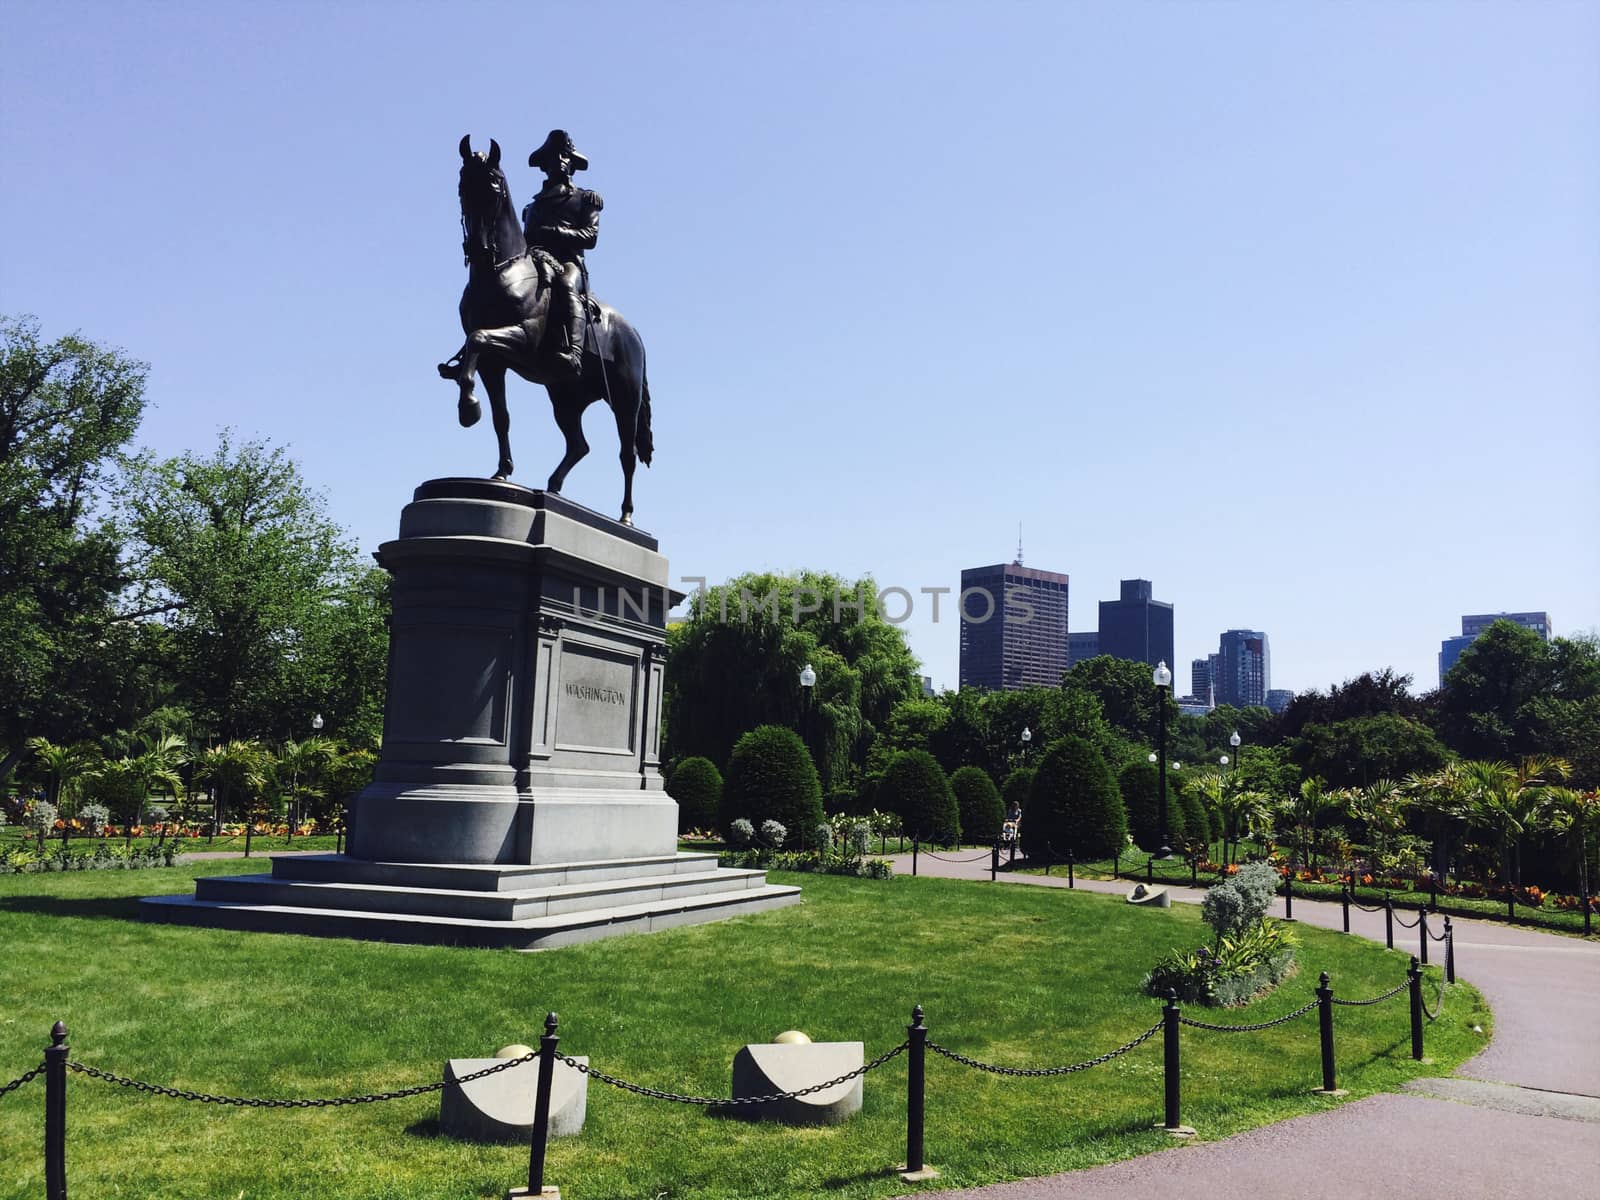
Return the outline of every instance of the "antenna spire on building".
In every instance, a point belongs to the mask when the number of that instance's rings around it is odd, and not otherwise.
[[[1018,545],[1015,560],[1016,565],[1022,565],[1024,560],[1023,553],[1022,524],[1019,520],[1018,533]]]

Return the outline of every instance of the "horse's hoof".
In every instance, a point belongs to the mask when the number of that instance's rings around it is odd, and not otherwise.
[[[460,425],[465,428],[475,425],[481,417],[481,407],[475,398],[458,401],[458,417]]]
[[[458,373],[458,367],[450,362],[438,363],[436,368],[440,377],[447,380],[456,380]]]
[[[491,478],[498,481],[505,481],[513,472],[514,467],[512,461],[508,459],[502,459],[496,473]]]

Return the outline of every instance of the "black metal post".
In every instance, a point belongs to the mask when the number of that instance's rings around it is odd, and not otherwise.
[[[1292,892],[1292,872],[1285,875],[1284,889],[1285,905],[1285,921],[1293,921],[1292,910],[1293,893]]]
[[[1507,918],[1509,922],[1515,923],[1515,891],[1509,879],[1506,884],[1506,896],[1508,909]]]
[[[1163,1014],[1164,1080],[1164,1128],[1172,1132],[1181,1128],[1180,1107],[1180,1010],[1175,989],[1169,989]]]
[[[1430,906],[1437,911],[1438,891],[1438,877],[1434,873],[1430,872],[1429,876],[1430,898]]]
[[[1353,888],[1341,889],[1342,925],[1343,932],[1348,934],[1350,930],[1350,906]]]
[[[1074,867],[1075,857],[1073,852],[1070,848],[1067,853],[1068,876],[1069,882],[1069,889],[1075,889],[1075,876]]]
[[[1316,993],[1319,1003],[1319,1016],[1322,1068],[1322,1091],[1333,1094],[1337,1089],[1334,1056],[1332,991],[1328,972],[1324,971],[1320,976],[1320,983]]]
[[[1418,959],[1413,955],[1408,973],[1410,1001],[1412,1056],[1415,1061],[1423,1060],[1423,1007],[1421,983],[1422,975]]]
[[[69,1054],[66,1024],[58,1020],[51,1029],[51,1045],[44,1050],[46,1094],[45,1105],[45,1171],[47,1200],[66,1200],[68,1194],[65,1161],[67,1063]]]
[[[1118,880],[1120,873],[1120,849],[1114,853],[1113,868],[1113,880]]]
[[[532,1197],[538,1197],[544,1193],[544,1171],[547,1142],[550,1098],[558,1039],[557,1033],[558,1023],[557,1013],[549,1012],[545,1021],[545,1033],[540,1040],[538,1075],[530,1153],[528,1193]]]
[[[1152,855],[1147,860],[1147,882],[1153,884],[1154,882],[1154,873],[1153,864],[1156,858]]]
[[[1386,948],[1392,950],[1394,946],[1394,919],[1392,894],[1385,892],[1384,900]]]
[[[1446,982],[1454,984],[1455,980],[1455,965],[1453,943],[1453,927],[1451,917],[1446,915],[1444,921]]]
[[[1190,857],[1191,873],[1191,886],[1197,886],[1198,882],[1198,857]]]
[[[918,872],[919,839],[913,837],[913,850],[912,875],[916,876]]]
[[[924,1130],[925,1046],[928,1031],[924,1021],[924,1011],[919,1003],[912,1011],[912,1024],[907,1027],[908,1046],[907,1140],[906,1173],[914,1173],[924,1171]]]
[[[1428,907],[1424,904],[1419,912],[1417,927],[1419,932],[1420,952],[1419,958],[1422,965],[1427,965],[1429,961],[1429,945],[1430,937],[1427,923]]]
[[[997,837],[992,846],[991,863],[991,883],[996,880],[1000,856],[1000,842]]]

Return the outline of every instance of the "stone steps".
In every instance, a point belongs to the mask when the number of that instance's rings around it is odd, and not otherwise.
[[[466,917],[201,900],[189,895],[154,897],[141,900],[141,916],[148,921],[252,931],[290,933],[398,942],[528,950],[553,948],[622,934],[651,932],[677,926],[711,922],[799,903],[799,888],[765,884],[737,891],[681,896],[639,904],[598,907],[584,912],[510,920],[489,920]]]
[[[375,862],[334,855],[297,855],[272,858],[272,874],[200,877],[194,895],[149,897],[141,901],[141,916],[148,921],[222,928],[434,944],[525,949],[547,948],[621,934],[717,920],[799,902],[799,888],[767,884],[765,871],[717,868],[715,854],[684,853],[643,858],[531,866],[423,864]]]
[[[196,899],[221,903],[270,905],[469,918],[493,921],[511,921],[647,903],[683,896],[744,891],[765,886],[765,873],[758,870],[714,870],[705,872],[633,877],[527,888],[514,891],[489,891],[433,888],[416,885],[281,879],[274,875],[215,876],[196,880]]]

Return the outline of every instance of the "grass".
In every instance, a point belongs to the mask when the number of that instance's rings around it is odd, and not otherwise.
[[[285,851],[335,851],[337,837],[333,834],[317,834],[297,836],[291,840],[282,835],[256,834],[251,838],[251,855]],[[227,836],[219,835],[209,841],[205,836],[177,838],[181,853],[219,851],[242,852],[245,848],[246,837],[242,834]],[[32,834],[14,826],[0,829],[0,852],[19,849],[37,852],[37,842]],[[122,837],[105,839],[76,834],[68,840],[68,849],[77,854],[90,855],[102,841],[113,848],[120,848],[126,844]],[[151,837],[139,837],[130,840],[134,849],[158,845],[158,839]],[[46,852],[54,852],[61,847],[59,835],[46,839]]]
[[[1167,948],[1205,940],[1192,907],[1152,912],[1094,894],[905,877],[885,882],[807,875],[785,879],[805,888],[805,904],[760,916],[534,954],[398,946],[138,924],[136,896],[190,890],[195,875],[255,871],[261,864],[225,859],[165,870],[0,877],[0,1085],[38,1062],[52,1021],[66,1019],[75,1060],[149,1081],[222,1094],[277,1097],[356,1094],[437,1080],[445,1058],[486,1055],[505,1042],[535,1043],[546,1010],[561,1013],[562,1048],[615,1075],[670,1090],[725,1096],[736,1050],[794,1027],[819,1040],[864,1040],[869,1058],[901,1042],[913,1003],[924,1004],[933,1041],[985,1060],[1032,1067],[1079,1061],[1113,1048],[1157,1021],[1160,1006],[1137,991],[1143,972]],[[69,1175],[74,1193],[149,1197],[492,1198],[526,1179],[526,1147],[458,1144],[437,1134],[437,1095],[331,1110],[235,1109],[147,1097],[73,1074],[69,1086]],[[570,1200],[604,1197],[767,1198],[893,1196],[908,1189],[888,1168],[905,1155],[905,1057],[867,1077],[863,1112],[841,1126],[800,1130],[742,1122],[591,1085],[584,1133],[551,1142],[546,1176]],[[1160,1038],[1087,1073],[1045,1080],[995,1078],[929,1055],[926,1158],[943,1170],[942,1188],[1066,1170],[1164,1149]],[[1183,1119],[1208,1139],[1342,1102],[1308,1094],[1319,1079],[1315,1014],[1264,1033],[1230,1036],[1184,1030]],[[1482,1047],[1489,1017],[1476,991],[1458,984],[1426,1038],[1432,1066],[1410,1061],[1406,1002],[1336,1010],[1340,1083],[1355,1097],[1449,1070]],[[1373,996],[1401,979],[1406,956],[1339,934],[1301,927],[1301,969],[1274,994],[1244,1009],[1203,1014],[1216,1022],[1264,1020],[1301,1005],[1325,968],[1341,996]],[[0,1100],[0,1197],[42,1195],[41,1084]]]

